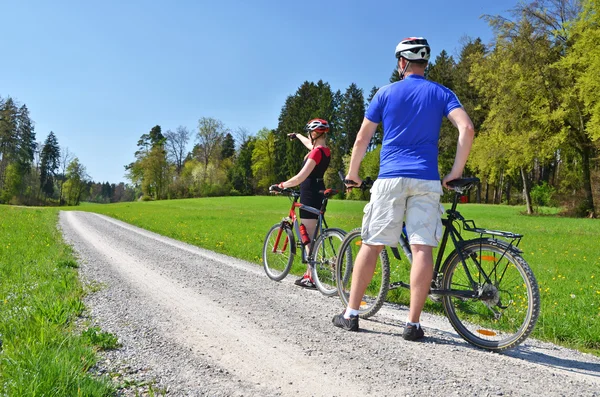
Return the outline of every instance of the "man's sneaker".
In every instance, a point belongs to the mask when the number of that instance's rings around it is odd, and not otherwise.
[[[344,317],[344,310],[342,313],[333,317],[332,321],[335,326],[346,330],[351,331],[357,332],[359,329],[359,323],[358,316],[350,316],[349,320]]]
[[[308,289],[316,289],[316,286],[309,275],[308,274],[304,274],[301,278],[297,279],[294,284]]]
[[[421,326],[417,327],[416,325],[407,324],[409,325],[406,325],[402,336],[406,340],[410,341],[414,341],[420,339],[424,337],[424,332]]]

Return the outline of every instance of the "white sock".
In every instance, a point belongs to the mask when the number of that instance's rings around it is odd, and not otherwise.
[[[409,325],[416,326],[418,330],[420,327],[421,329],[420,325],[420,322],[415,323],[409,322],[407,321],[406,325],[408,326]]]
[[[359,312],[359,310],[352,309],[348,307],[347,307],[344,313],[344,318],[349,320],[350,316],[358,316]]]

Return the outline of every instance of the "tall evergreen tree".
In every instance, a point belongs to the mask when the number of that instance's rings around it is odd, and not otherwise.
[[[8,166],[16,160],[18,151],[18,138],[17,134],[18,118],[18,108],[13,99],[9,97],[1,103],[0,112],[0,191],[3,190],[5,175]]]
[[[231,158],[235,153],[235,142],[233,137],[231,133],[227,132],[224,137],[222,144],[221,151],[221,158],[224,159]]]
[[[373,150],[382,144],[383,140],[383,127],[381,123],[380,123],[377,128],[372,138],[368,149],[369,151]],[[377,92],[379,90],[375,85],[371,90],[368,97],[367,101],[365,104],[365,109],[367,109],[370,103]]]
[[[255,145],[256,138],[252,137],[247,137],[241,145],[232,167],[229,171],[229,180],[234,189],[243,195],[254,194],[252,164],[252,155]]]
[[[47,197],[51,197],[54,192],[54,181],[57,170],[59,166],[60,156],[60,148],[55,134],[51,130],[43,145],[40,161],[40,184],[41,190],[45,195]]]

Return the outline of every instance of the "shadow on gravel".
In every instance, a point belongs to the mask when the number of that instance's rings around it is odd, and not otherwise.
[[[468,348],[476,350],[481,350],[458,337],[458,335],[454,333],[424,326],[425,336],[426,337],[419,342],[440,345],[447,345]],[[367,332],[375,334],[382,334],[401,337],[404,330],[404,325],[394,321],[387,321],[381,318],[371,318],[368,320],[362,320],[394,327],[398,329],[398,332],[386,332],[367,330],[361,327],[361,332]]]
[[[549,367],[564,370],[570,372],[582,374],[600,378],[600,364],[592,362],[558,357],[552,354],[553,349],[549,348],[539,347],[532,348],[527,346],[520,346],[516,348],[503,353],[504,355]],[[538,350],[547,350],[548,353],[541,352]]]

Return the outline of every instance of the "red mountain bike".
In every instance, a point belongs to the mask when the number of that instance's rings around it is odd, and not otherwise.
[[[320,209],[299,203],[300,192],[287,188],[282,190],[272,185],[270,192],[285,195],[290,198],[291,204],[289,215],[271,227],[265,238],[263,248],[263,263],[265,271],[268,277],[275,281],[279,281],[285,278],[290,271],[298,248],[301,253],[302,263],[309,265],[315,285],[320,292],[327,296],[337,295],[337,287],[335,275],[335,268],[340,247],[346,233],[343,229],[335,228],[329,228],[325,220],[324,215],[328,199],[339,192],[334,189],[328,189],[319,192],[325,196]],[[318,220],[314,235],[310,237],[308,254],[306,254],[305,247],[301,237],[299,219],[296,215],[296,209],[301,209],[318,215]]]

